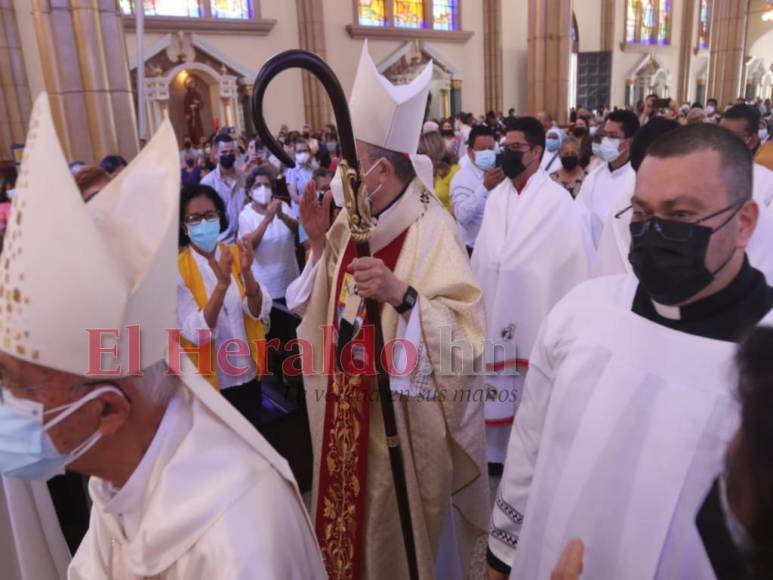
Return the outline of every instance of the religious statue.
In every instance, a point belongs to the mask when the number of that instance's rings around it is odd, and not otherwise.
[[[200,94],[196,89],[197,82],[194,76],[190,76],[185,82],[186,93],[184,101],[184,108],[187,131],[187,135],[193,143],[198,143],[200,139],[204,134],[201,112],[204,106],[203,100]]]

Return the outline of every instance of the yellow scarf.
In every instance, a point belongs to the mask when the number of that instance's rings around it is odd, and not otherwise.
[[[198,307],[203,310],[209,299],[202,278],[190,248],[186,248],[178,255],[178,266],[180,274],[187,287],[191,292]],[[262,323],[244,314],[244,324],[251,355],[259,377],[264,373],[265,351],[265,330]],[[215,389],[219,390],[219,386],[216,373],[217,357],[213,341],[204,345],[196,345],[180,336],[180,343],[185,348],[197,348],[209,358],[211,372],[201,374]],[[229,251],[233,254],[232,271],[232,277],[236,281],[242,300],[245,295],[245,289],[241,278],[240,259],[237,246],[232,244],[227,245],[218,244],[222,252]],[[195,366],[201,373],[201,366],[198,353],[187,353]]]

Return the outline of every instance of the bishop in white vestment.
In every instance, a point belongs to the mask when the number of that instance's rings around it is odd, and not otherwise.
[[[166,332],[174,327],[180,177],[177,141],[167,120],[135,160],[87,206],[82,201],[56,137],[47,94],[35,102],[3,257],[0,299],[4,337],[0,345],[0,431],[0,473],[15,478],[44,480],[69,468],[92,477],[88,488],[93,502],[90,527],[66,574],[72,580],[159,578],[165,580],[197,578],[326,578],[311,524],[288,464],[192,366]],[[46,502],[35,502],[13,515],[12,533],[22,567],[33,557],[52,558],[56,538],[46,538],[46,544],[31,545],[41,537],[27,534],[41,518],[54,516],[39,509]],[[56,230],[62,243],[50,244],[50,232]],[[62,577],[61,570],[55,575],[41,575],[34,580]]]

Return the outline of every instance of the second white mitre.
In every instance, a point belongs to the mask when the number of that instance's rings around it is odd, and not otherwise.
[[[425,155],[418,155],[417,151],[425,114],[433,69],[433,61],[429,62],[414,80],[405,85],[395,85],[379,72],[368,51],[367,39],[363,45],[359,63],[349,102],[354,134],[356,138],[372,145],[408,155],[419,178],[428,190],[434,191],[434,183],[432,161]]]
[[[117,357],[103,356],[103,369],[121,371],[110,376],[125,376],[130,371],[130,355],[144,369],[165,357],[168,340],[166,329],[175,327],[175,300],[180,176],[176,136],[167,119],[139,155],[88,204],[84,204],[58,140],[47,94],[38,96],[31,115],[26,146],[6,234],[0,276],[0,350],[22,360],[83,376],[99,361],[89,360],[89,329],[103,331],[102,347],[116,346],[116,338],[111,329],[118,329]],[[139,349],[129,347],[128,325],[140,327]]]

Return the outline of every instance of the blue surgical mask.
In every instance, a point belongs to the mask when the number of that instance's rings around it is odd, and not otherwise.
[[[494,167],[496,160],[496,154],[494,150],[489,149],[474,151],[475,161],[475,165],[480,169],[486,171]]]
[[[547,139],[546,140],[546,147],[547,151],[553,153],[557,151],[558,151],[559,147],[560,144],[559,139],[553,138],[549,138]]]
[[[212,252],[216,247],[220,231],[220,220],[218,219],[202,220],[198,225],[187,225],[188,235],[194,245],[206,253]]]
[[[104,392],[112,391],[124,395],[117,387],[105,386],[96,389],[77,401],[45,411],[42,403],[14,397],[6,388],[2,392],[2,403],[0,403],[0,474],[7,476],[31,480],[47,480],[57,475],[64,473],[66,466],[74,462],[92,448],[102,437],[101,431],[97,431],[73,450],[65,454],[58,451],[51,440],[48,431]],[[44,416],[55,413],[59,413],[53,420],[44,425]]]
[[[621,156],[619,150],[620,143],[620,139],[608,137],[603,137],[600,148],[600,156],[606,163],[611,163]]]

